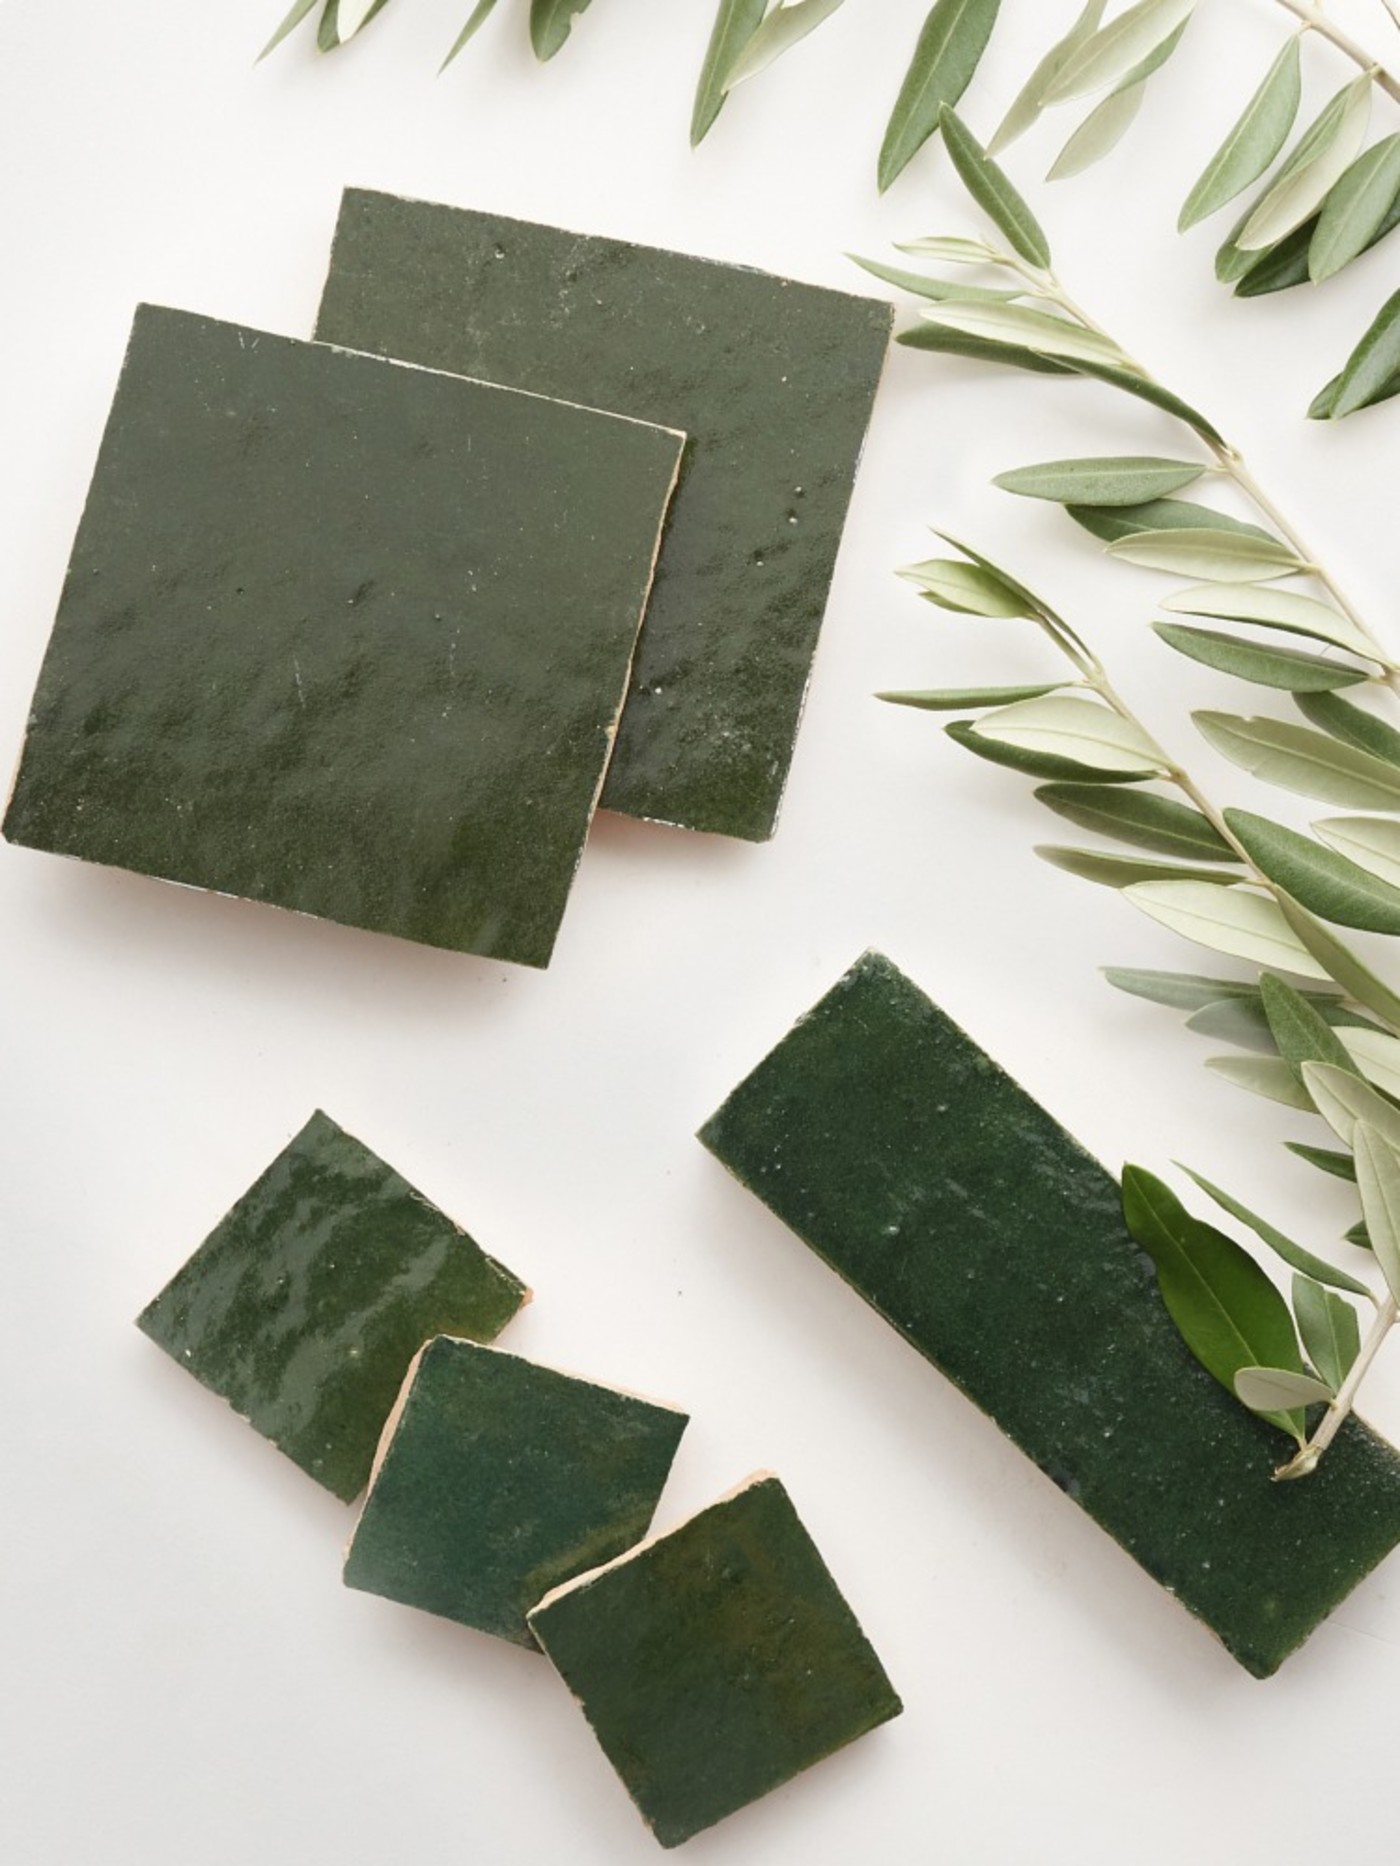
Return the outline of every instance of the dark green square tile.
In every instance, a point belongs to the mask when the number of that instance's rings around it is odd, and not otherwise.
[[[530,1616],[530,1626],[584,1711],[604,1751],[661,1844],[673,1847],[765,1794],[899,1712],[903,1706],[778,1479],[761,1475],[669,1533],[549,1596]]]
[[[889,305],[709,260],[471,211],[351,190],[344,197],[317,335],[363,349],[588,403],[682,429],[690,437],[603,803],[628,814],[759,841],[774,830],[855,472],[891,330]]]
[[[414,1355],[428,1338],[446,1330],[489,1342],[530,1297],[523,1284],[358,1140],[319,1111],[222,1221],[137,1321],[142,1330],[320,1483],[349,1502],[367,1483],[379,1437]]]
[[[680,453],[682,437],[638,422],[163,309],[139,310],[36,693],[5,834],[13,841],[456,949],[541,965],[549,958],[607,761]]]
[[[778,1044],[702,1130],[704,1144],[1164,1585],[1255,1675],[1269,1675],[1400,1539],[1400,1454],[1357,1421],[1349,1422],[1315,1477],[1282,1486],[1269,1480],[1280,1451],[1276,1432],[1236,1403],[1190,1356],[1161,1302],[1151,1265],[1124,1230],[1117,1182],[888,960],[870,953]]]
[[[528,1646],[535,1644],[526,1623],[526,1612],[557,1584],[613,1558],[644,1537],[688,1419],[683,1412],[466,1341],[443,1338],[430,1342],[412,1371],[385,1438],[343,1572],[346,1583]]]

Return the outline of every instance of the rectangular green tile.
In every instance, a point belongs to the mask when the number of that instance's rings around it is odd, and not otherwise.
[[[347,1585],[428,1611],[527,1646],[536,1644],[526,1624],[526,1613],[553,1587],[622,1553],[646,1534],[688,1419],[684,1412],[467,1341],[442,1338],[429,1343],[412,1370],[384,1441],[343,1572]]]
[[[674,1846],[759,1798],[901,1711],[900,1699],[778,1479],[761,1474],[672,1531],[548,1596],[529,1616],[529,1626],[575,1696],[605,1753],[662,1846]]]
[[[5,833],[12,841],[450,948],[541,966],[548,961],[591,818],[630,668],[683,437],[639,422],[160,308],[139,310],[39,682]]]
[[[445,1331],[490,1342],[530,1297],[523,1283],[364,1145],[319,1111],[230,1211],[137,1321],[143,1332],[324,1486],[347,1502],[360,1493],[369,1477],[379,1437],[412,1359],[428,1338]]]
[[[1282,1486],[1269,1481],[1283,1441],[1223,1391],[1185,1349],[1158,1295],[1151,1265],[1124,1230],[1117,1182],[886,958],[867,954],[746,1079],[700,1133],[706,1146],[1025,1452],[1259,1677],[1272,1672],[1400,1539],[1400,1454],[1357,1421],[1348,1424],[1314,1478]]]
[[[607,808],[683,826],[761,841],[774,830],[855,471],[892,326],[888,304],[695,257],[506,218],[351,189],[344,198],[316,334],[330,340],[683,428],[690,439],[603,801]]]

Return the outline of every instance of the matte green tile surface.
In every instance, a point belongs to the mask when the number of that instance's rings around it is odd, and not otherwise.
[[[554,1586],[615,1557],[645,1536],[688,1419],[682,1412],[465,1341],[438,1338],[427,1346],[408,1383],[346,1558],[345,1583],[528,1646],[535,1644],[526,1624],[526,1611]]]
[[[778,1480],[761,1476],[640,1550],[554,1594],[530,1615],[530,1626],[584,1711],[601,1745],[659,1842],[672,1847],[734,1812],[901,1711],[900,1699]]]
[[[375,1449],[410,1362],[427,1339],[445,1330],[484,1341],[493,1339],[529,1297],[523,1284],[358,1140],[318,1111],[137,1320],[143,1331],[318,1481],[347,1502],[360,1493],[369,1477]]]
[[[683,429],[690,439],[604,798],[606,808],[756,841],[773,833],[855,470],[890,334],[892,311],[884,302],[798,284],[745,268],[476,212],[351,190],[344,197],[317,335],[363,349],[555,395]]]
[[[138,312],[40,680],[5,834],[12,840],[456,949],[541,965],[548,959],[591,816],[637,637],[682,437],[644,424],[154,307]]]
[[[885,958],[867,954],[751,1074],[701,1132],[701,1139],[720,1160],[965,1393],[1258,1676],[1270,1674],[1400,1539],[1400,1455],[1358,1422],[1348,1424],[1314,1478],[1281,1486],[1269,1480],[1287,1441],[1231,1399],[1189,1355],[1158,1296],[1151,1264],[1125,1233],[1116,1181]]]

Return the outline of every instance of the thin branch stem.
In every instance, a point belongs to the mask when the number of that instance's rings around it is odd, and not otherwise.
[[[1400,1317],[1400,1307],[1393,1296],[1387,1296],[1380,1306],[1356,1359],[1313,1436],[1297,1455],[1275,1471],[1275,1479],[1280,1481],[1304,1477],[1311,1474],[1353,1409],[1358,1389],[1390,1331]]]
[[[1400,80],[1309,0],[1276,0],[1276,4],[1303,23],[1305,28],[1315,32],[1350,59],[1395,101],[1400,102]],[[1400,14],[1390,0],[1384,0],[1388,10],[1400,25]]]

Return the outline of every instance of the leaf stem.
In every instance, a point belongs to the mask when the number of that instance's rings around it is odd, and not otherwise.
[[[1276,0],[1276,4],[1302,22],[1305,29],[1314,31],[1350,59],[1395,101],[1400,102],[1400,80],[1309,0]],[[1396,23],[1400,25],[1400,13],[1391,0],[1383,0]]]
[[[1356,1359],[1313,1436],[1298,1454],[1274,1472],[1275,1481],[1285,1481],[1310,1475],[1352,1411],[1360,1385],[1391,1329],[1400,1317],[1400,1307],[1393,1296],[1387,1296],[1380,1306]]]

